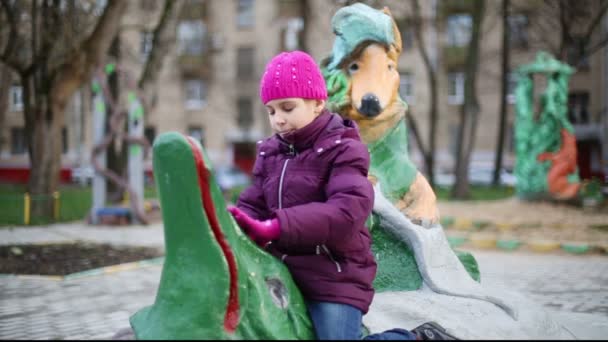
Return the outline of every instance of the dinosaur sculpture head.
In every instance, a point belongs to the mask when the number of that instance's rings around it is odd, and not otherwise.
[[[332,19],[332,26],[335,37],[331,55],[320,63],[327,85],[329,98],[328,105],[330,109],[339,113],[343,116],[357,121],[363,140],[367,143],[375,141],[390,127],[403,117],[406,111],[406,105],[399,95],[399,73],[397,67],[398,59],[402,49],[399,30],[388,8],[378,10],[361,3],[357,3],[338,10]]]
[[[210,162],[201,146],[196,140],[175,132],[168,132],[159,136],[153,145],[155,179],[160,199],[163,217],[166,255],[155,303],[138,311],[129,319],[137,339],[308,339],[315,337],[303,299],[285,266],[269,254],[260,249],[243,233],[226,210],[223,196],[214,178]]]

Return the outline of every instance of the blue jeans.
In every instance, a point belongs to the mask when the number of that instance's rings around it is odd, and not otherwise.
[[[330,302],[307,301],[306,304],[315,329],[317,340],[358,340],[362,339],[362,312],[358,309],[350,305]],[[416,335],[404,329],[392,329],[381,333],[372,334],[365,337],[364,340],[416,340]]]

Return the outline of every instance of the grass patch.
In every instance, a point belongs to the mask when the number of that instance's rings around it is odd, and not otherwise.
[[[66,222],[85,219],[92,205],[92,187],[67,184],[62,184],[58,190],[60,195],[59,206],[59,217],[56,221],[52,218],[36,217],[30,217],[30,225],[42,225],[57,222]],[[7,226],[24,225],[24,195],[26,191],[26,185],[20,184],[0,184],[0,226]],[[157,197],[155,186],[146,186],[144,192],[144,197],[147,199]],[[38,201],[52,202],[54,197],[48,196],[36,196],[31,198],[32,203]]]
[[[515,194],[515,188],[508,186],[492,186],[474,185],[470,185],[470,197],[468,200],[474,201],[491,200],[498,200],[513,197]],[[451,187],[444,187],[436,186],[434,190],[438,199],[441,200],[451,200]]]

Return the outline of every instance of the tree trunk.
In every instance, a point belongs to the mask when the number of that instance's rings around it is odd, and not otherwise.
[[[504,138],[506,126],[507,110],[507,99],[510,65],[510,45],[509,47],[510,32],[508,23],[510,0],[503,0],[502,5],[503,28],[502,45],[502,61],[501,88],[500,109],[498,131],[497,144],[495,154],[495,159],[492,184],[497,187],[500,183],[500,172],[502,168],[504,143]]]
[[[461,117],[461,128],[459,134],[455,174],[456,180],[451,194],[453,198],[460,199],[465,199],[470,196],[470,192],[468,180],[468,171],[471,153],[474,146],[479,110],[479,104],[477,98],[476,85],[476,81],[479,59],[479,49],[481,37],[481,27],[483,19],[485,4],[485,0],[475,0],[475,3],[472,15],[472,33],[468,48],[468,54],[466,62],[465,74],[464,104],[461,108],[460,119]]]
[[[107,163],[107,168],[122,178],[126,178],[127,154],[127,147],[123,140],[123,134],[113,136],[112,141],[108,146],[106,153]],[[113,106],[118,106],[122,103],[120,94],[121,90],[120,78],[117,71],[107,76],[110,96],[111,95],[112,99],[106,99],[106,106],[109,110],[106,120],[105,127],[111,127],[110,122],[112,117],[111,113],[117,109]],[[124,197],[124,193],[123,188],[113,182],[107,182],[106,193],[106,197],[110,203],[116,204],[122,201]],[[119,65],[121,59],[120,50],[121,46],[120,39],[120,35],[116,35],[113,40],[109,50],[109,54],[114,61]],[[127,128],[126,120],[122,120],[121,128],[121,133],[126,134]]]
[[[424,62],[428,80],[428,84],[430,95],[430,103],[428,115],[430,120],[429,131],[429,147],[425,154],[423,151],[423,153],[429,184],[434,188],[434,158],[436,147],[436,138],[435,140],[437,121],[437,100],[438,96],[437,91],[437,84],[436,69],[433,61],[430,59],[428,51],[427,51],[423,34],[423,20],[418,0],[412,0],[412,6],[414,30],[414,34],[418,44],[418,49]]]
[[[405,117],[407,121],[408,129],[413,135],[416,142],[418,148],[423,156],[423,160],[425,164],[426,171],[428,171],[428,165],[426,165],[427,159],[427,151],[425,147],[424,148],[424,143],[420,134],[418,128],[417,122],[409,109]],[[407,141],[403,143],[408,143]]]
[[[46,80],[48,76],[40,72],[35,74],[22,74],[20,78],[23,91],[25,122],[25,131],[30,159],[30,173],[28,185],[28,191],[32,197],[31,208],[31,217],[52,217],[53,209],[52,195],[58,186],[61,163],[61,139],[55,138],[61,136],[61,126],[64,120],[64,107],[58,101],[52,102],[50,94],[50,87],[40,84],[37,79]]]
[[[0,63],[0,127],[5,128],[5,122],[8,110],[9,110],[9,96],[10,88],[12,84],[12,73],[7,67]],[[7,138],[4,129],[0,129],[0,152],[2,151],[7,142]]]

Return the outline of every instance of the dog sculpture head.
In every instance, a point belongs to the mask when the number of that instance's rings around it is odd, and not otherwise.
[[[362,4],[358,3],[343,8],[336,12],[332,20],[332,25],[336,38],[331,55],[323,61],[321,65],[328,87],[329,107],[345,117],[355,120],[359,125],[363,139],[367,142],[374,141],[380,136],[387,126],[391,126],[405,114],[406,105],[399,96],[399,73],[397,67],[398,59],[402,49],[401,38],[398,28],[387,6],[381,11]]]

